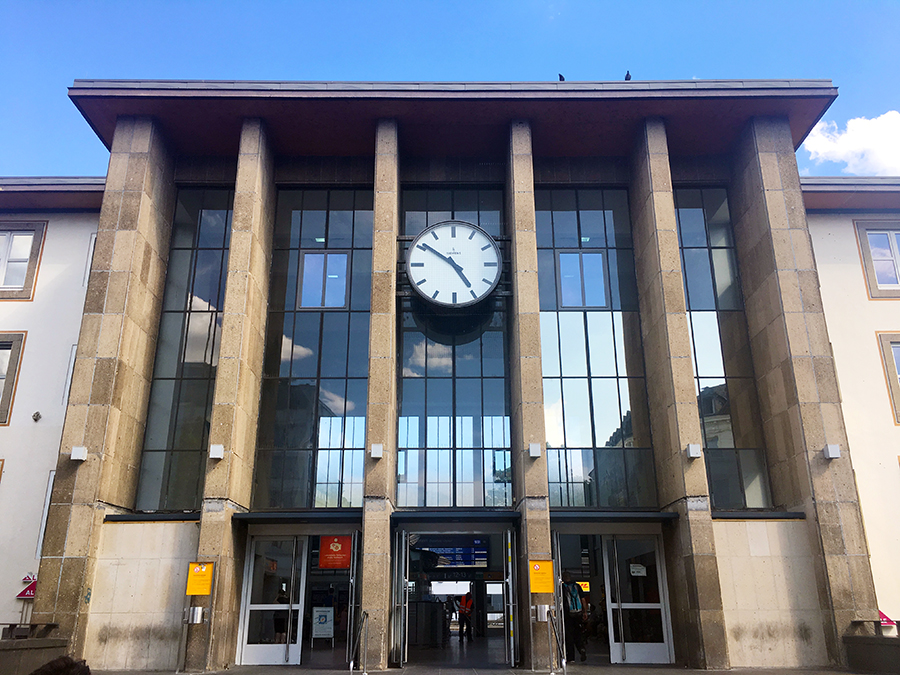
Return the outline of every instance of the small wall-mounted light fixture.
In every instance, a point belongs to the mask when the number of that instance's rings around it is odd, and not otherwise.
[[[224,453],[225,449],[223,444],[211,444],[209,450],[209,458],[211,459],[220,460],[224,458]]]
[[[823,450],[824,457],[829,460],[833,459],[837,459],[841,457],[840,445],[836,444],[827,444]]]
[[[39,422],[42,418],[41,412],[37,411],[33,413],[32,418],[35,423]]]
[[[529,443],[528,449],[529,453],[529,457],[533,458],[537,458],[541,457],[541,443]]]
[[[700,444],[695,443],[691,443],[686,446],[686,454],[689,459],[697,459],[702,457],[702,449]]]
[[[71,452],[71,460],[78,461],[85,461],[87,458],[87,448],[84,446],[73,446]]]
[[[383,457],[383,444],[379,443],[373,443],[370,447],[370,456],[374,459],[379,459]]]

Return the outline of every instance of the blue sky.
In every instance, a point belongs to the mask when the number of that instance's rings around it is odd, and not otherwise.
[[[559,72],[569,80],[621,80],[628,69],[637,80],[785,78],[826,78],[839,87],[840,96],[824,118],[831,124],[814,138],[818,164],[804,147],[797,154],[802,174],[835,175],[846,172],[900,175],[900,112],[900,77],[900,1],[749,0],[745,2],[686,0],[616,2],[577,0],[385,1],[211,1],[207,0],[79,1],[0,0],[0,176],[103,175],[109,156],[65,94],[74,79],[435,80],[510,81],[556,80]]]

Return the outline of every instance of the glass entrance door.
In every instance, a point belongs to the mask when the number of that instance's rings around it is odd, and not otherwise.
[[[604,572],[607,595],[607,614],[610,644],[610,659],[612,663],[669,663],[673,661],[670,624],[665,601],[664,579],[657,538],[652,536],[634,537],[612,535],[604,537]]]
[[[303,600],[305,596],[305,574],[308,545],[306,537],[260,537],[252,539],[249,575],[249,582],[246,586],[242,622],[243,632],[242,665],[268,665],[299,664],[302,635]]]

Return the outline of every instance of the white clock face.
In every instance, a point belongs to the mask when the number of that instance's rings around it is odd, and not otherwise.
[[[501,269],[501,264],[499,248],[492,238],[477,226],[459,221],[445,221],[431,226],[416,237],[407,253],[407,272],[411,284],[424,299],[431,303],[446,307],[461,307],[471,305],[485,298],[498,285]]]

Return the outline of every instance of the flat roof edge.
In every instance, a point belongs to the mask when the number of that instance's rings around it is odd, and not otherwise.
[[[765,90],[769,93],[796,93],[807,90],[814,95],[829,95],[837,91],[830,79],[753,80],[749,79],[723,80],[622,81],[510,82],[361,82],[337,81],[144,80],[111,80],[75,79],[68,95],[90,95],[101,91],[109,95],[128,92],[145,91],[192,92],[208,94],[231,92],[254,94],[279,92],[380,94],[417,93],[480,93],[511,94],[534,93],[557,94],[583,94],[593,92],[629,92],[637,95],[658,91],[671,92],[729,92],[733,93]]]
[[[829,177],[801,177],[801,187],[804,192],[837,192],[860,191],[900,191],[900,176],[888,177],[831,176]]]

